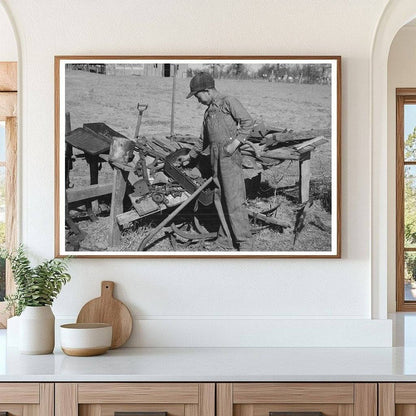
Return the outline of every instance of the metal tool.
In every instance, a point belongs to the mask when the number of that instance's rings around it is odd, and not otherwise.
[[[139,149],[138,151],[140,160],[140,164],[142,172],[143,179],[144,179],[147,185],[150,185],[149,175],[148,174],[146,160],[144,152],[142,149]]]
[[[155,203],[160,204],[164,202],[168,202],[164,194],[160,192],[154,192],[151,196],[152,199]]]
[[[181,211],[193,200],[214,180],[211,176],[207,181],[206,181],[197,189],[180,205],[167,217],[144,238],[138,247],[137,251],[143,251],[146,246],[157,233],[167,224],[174,219],[176,215]]]
[[[137,109],[139,113],[138,116],[135,132],[134,139],[136,139],[139,137],[139,133],[141,124],[142,117],[144,112],[148,107],[148,104],[142,104],[138,103],[137,105]]]

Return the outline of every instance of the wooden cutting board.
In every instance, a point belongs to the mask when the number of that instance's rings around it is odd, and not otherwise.
[[[127,341],[131,334],[132,330],[132,317],[127,307],[120,301],[114,298],[113,294],[115,283],[111,281],[103,281],[101,284],[101,296],[90,301],[83,306],[77,317],[77,323],[107,323],[112,325],[112,339],[111,350],[121,346]]]

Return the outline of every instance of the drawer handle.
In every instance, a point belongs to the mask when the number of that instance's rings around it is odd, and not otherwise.
[[[116,412],[115,411],[114,416],[167,416],[167,412]],[[1,413],[0,416],[2,416]]]
[[[307,412],[300,412],[294,411],[292,412],[269,412],[269,416],[324,416],[322,412],[313,412],[315,411]]]

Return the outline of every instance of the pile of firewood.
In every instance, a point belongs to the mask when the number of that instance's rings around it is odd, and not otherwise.
[[[243,165],[244,168],[254,168],[256,167],[266,169],[280,163],[284,160],[299,160],[302,154],[312,151],[318,146],[326,142],[330,139],[331,129],[307,130],[298,132],[279,129],[268,128],[260,130],[256,129],[246,142],[240,149],[242,154],[252,159],[250,164],[250,159],[244,158]],[[192,147],[198,140],[197,136],[185,135],[176,135],[166,139],[173,149],[176,143],[182,147]]]

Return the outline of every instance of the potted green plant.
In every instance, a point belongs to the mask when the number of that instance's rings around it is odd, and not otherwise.
[[[23,246],[21,245],[14,251],[0,250],[0,257],[10,260],[11,269],[16,286],[16,293],[5,297],[8,307],[15,315],[20,316],[19,321],[20,332],[19,339],[19,352],[27,354],[44,354],[51,353],[54,348],[54,335],[55,319],[51,307],[53,302],[63,287],[70,279],[67,262],[69,258],[47,260],[36,266],[32,266]]]

